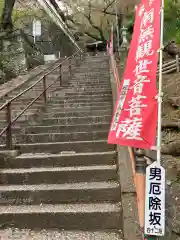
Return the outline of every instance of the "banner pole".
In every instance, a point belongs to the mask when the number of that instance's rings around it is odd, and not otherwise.
[[[164,47],[163,42],[164,32],[163,34],[164,20],[164,0],[161,0],[161,8],[160,15],[161,13],[160,28],[160,43],[159,60],[159,79],[158,104],[158,122],[157,139],[157,162],[160,166],[161,160],[161,147],[162,135],[161,131],[162,125],[162,98],[163,94],[162,89],[162,74],[163,56],[163,49]]]
[[[158,119],[157,138],[157,162],[160,167],[161,163],[161,151],[162,133],[161,131],[162,127],[162,99],[163,95],[162,88],[162,75],[163,57],[163,52],[164,46],[163,42],[164,38],[164,28],[163,30],[164,24],[164,0],[161,0],[161,6],[160,15],[161,13],[160,20],[160,40],[159,59],[159,75],[158,94]],[[144,235],[144,240],[152,240],[154,239],[159,240],[159,237],[152,236],[148,236]]]

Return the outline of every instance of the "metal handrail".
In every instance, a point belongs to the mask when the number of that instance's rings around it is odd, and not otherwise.
[[[4,110],[5,108],[7,109],[6,114],[7,126],[3,128],[3,129],[0,133],[0,138],[6,131],[6,147],[7,149],[11,149],[13,148],[12,139],[12,125],[14,125],[19,118],[42,96],[44,96],[44,102],[46,106],[47,101],[47,97],[46,93],[49,88],[55,83],[56,83],[59,78],[60,82],[60,87],[62,84],[62,74],[68,70],[68,68],[71,76],[71,62],[70,60],[79,54],[81,59],[81,55],[80,51],[77,51],[71,56],[67,58],[62,62],[58,64],[59,65],[50,70],[42,76],[33,84],[32,85],[9,100],[0,107],[0,111]],[[12,121],[11,112],[11,104],[15,101],[20,97],[26,93],[30,90],[32,90],[36,85],[42,81],[43,79],[43,91],[34,99],[28,104],[26,106]],[[53,81],[47,88],[46,85],[46,77],[57,69],[59,68],[60,72],[60,74],[58,78]],[[69,60],[69,66],[65,69],[62,72],[62,65]]]

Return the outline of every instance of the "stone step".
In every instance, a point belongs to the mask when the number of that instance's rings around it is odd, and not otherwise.
[[[77,92],[81,93],[85,92],[85,93],[89,94],[93,93],[91,94],[97,94],[98,92],[105,93],[109,93],[111,92],[111,88],[109,87],[105,87],[101,86],[103,87],[99,86],[101,87],[96,86],[92,87],[86,87],[86,85],[82,86],[83,87],[78,87],[77,85],[77,87],[74,85],[75,86],[71,86],[71,88],[73,87],[74,89],[74,93],[79,93]]]
[[[98,60],[96,59],[95,61],[91,61],[90,59],[83,61],[83,63],[79,68],[75,68],[78,69],[76,70],[81,69],[81,72],[84,68],[88,68],[92,70],[92,68],[97,71],[97,69],[104,69],[105,65],[106,67],[109,66],[108,62],[103,62],[105,61],[99,58]]]
[[[22,134],[13,136],[13,142],[16,143],[32,143],[39,142],[43,143],[52,142],[59,142],[78,141],[86,141],[103,139],[106,140],[108,136],[108,132],[107,130],[105,131],[101,131],[83,132],[78,132],[68,133],[70,132],[64,133],[50,133],[32,134]],[[1,136],[0,141],[2,144],[5,143],[6,136]]]
[[[22,127],[26,125],[27,124],[27,120],[26,122],[23,118],[23,120],[17,120],[15,124],[14,125],[18,126],[22,126]],[[2,129],[6,127],[7,127],[7,121],[5,120],[0,120],[0,128],[2,128]]]
[[[99,73],[100,72],[104,73],[105,71],[104,72],[105,67],[107,69],[110,67],[106,64],[99,65],[101,64],[98,62],[93,62],[95,63],[84,64],[78,69],[74,69],[74,74],[80,73],[84,73],[91,72],[95,71],[95,73]]]
[[[116,165],[103,165],[97,166],[77,166],[65,167],[33,168],[5,169],[1,169],[1,184],[17,185],[21,184],[25,185],[48,184],[56,184],[69,183],[82,182],[101,181],[105,181],[116,180]]]
[[[15,105],[20,102],[24,103],[24,105],[26,105],[35,99],[33,98],[20,98],[17,100],[12,102],[12,107]],[[36,103],[42,103],[43,101],[42,97],[41,99],[37,100]],[[0,102],[0,106],[4,104],[6,101],[2,100]]]
[[[88,69],[91,70],[85,73],[92,73],[92,71],[93,69],[95,73],[103,72],[101,73],[105,74],[109,72],[110,71],[104,71],[105,66],[107,70],[107,68],[109,68],[108,64],[107,63],[103,64],[105,63],[100,63],[99,61],[97,62],[93,62],[85,63],[87,62],[83,63],[85,62],[82,63],[84,64],[79,67],[73,69],[73,73],[77,74],[78,73],[84,73],[84,70]]]
[[[33,105],[29,108],[27,110],[24,114],[25,114],[29,112],[33,112],[34,113],[38,110],[40,110],[44,108],[46,106],[43,104],[38,104],[38,107],[37,105]],[[26,105],[23,105],[23,103],[19,103],[21,104],[17,104],[13,106],[12,107],[12,111],[18,113],[19,113],[23,110],[25,109]],[[6,113],[5,109],[3,112],[2,110],[2,114],[6,114]]]
[[[74,99],[73,97],[73,99],[69,97],[64,98],[60,99],[54,97],[54,99],[52,98],[49,99],[48,97],[48,102],[49,104],[54,103],[62,104],[63,103],[72,103],[76,102],[79,103],[83,102],[81,103],[86,102],[93,102],[91,101],[96,102],[94,101],[99,102],[108,102],[106,101],[111,102],[112,100],[112,96],[108,97],[110,96],[105,96],[101,97],[92,97],[82,98],[78,99],[78,97]],[[43,102],[42,103],[43,105]]]
[[[111,101],[112,101],[112,94],[105,94],[101,95],[100,93],[100,95],[96,94],[92,95],[79,95],[81,94],[73,95],[73,96],[68,94],[67,92],[66,94],[63,98],[63,100],[70,100],[68,99],[75,101],[83,100],[87,101],[87,100],[91,101],[93,99],[100,99],[98,100],[105,99],[103,100],[107,99]],[[58,98],[56,97],[60,94],[57,92],[58,93],[54,92],[53,95],[54,98]]]
[[[34,116],[35,114],[35,112],[28,112],[26,113],[25,113],[21,116],[19,117],[18,121],[25,121]],[[5,121],[6,121],[6,117],[7,118],[5,113],[1,113],[0,116],[0,120]],[[15,119],[20,113],[20,111],[16,111],[18,112],[14,113],[11,115],[12,119]]]
[[[30,97],[35,95],[37,97],[39,92],[39,94],[44,91],[44,88],[42,84],[39,87],[33,88],[24,94],[25,97],[28,96]],[[57,81],[57,83],[53,85],[47,90],[48,92],[54,90],[56,90],[59,86],[61,90],[62,89],[63,89],[61,85],[60,87],[60,82]],[[7,99],[12,99],[10,98],[17,96],[19,94],[19,90],[16,90],[14,91],[10,94],[8,96],[9,98]],[[53,82],[48,82],[47,80],[47,87]],[[65,85],[68,86],[69,86],[69,82],[66,82]],[[25,87],[24,91],[26,89]],[[20,90],[23,91],[23,89]]]
[[[65,106],[66,107],[71,107],[73,108],[75,106],[80,106],[78,107],[82,106],[84,107],[94,105],[102,105],[102,104],[101,100],[99,103],[96,99],[91,99],[93,100],[85,102],[83,101],[79,101],[81,102],[76,101],[72,102],[74,101],[65,101],[62,103],[50,103],[46,106],[48,107],[48,106],[52,107],[56,107],[55,108],[59,106],[61,107]],[[113,105],[112,104],[111,102],[113,101],[107,100],[105,100],[103,101],[104,105],[109,104]]]
[[[101,123],[110,122],[112,118],[112,116],[110,115],[105,115],[103,116],[95,116],[71,117],[52,118],[43,118],[42,122],[41,120],[41,125],[73,125],[87,123],[87,124],[91,123],[92,124],[97,123]]]
[[[70,87],[74,88],[76,92],[82,91],[89,92],[94,90],[98,91],[97,90],[101,91],[102,90],[106,90],[108,91],[109,90],[110,92],[111,88],[109,84],[103,85],[95,84],[91,85],[87,85],[86,83],[83,84],[71,83]]]
[[[82,203],[105,202],[118,202],[120,198],[120,185],[116,182],[113,181],[109,182],[85,182],[77,183],[55,184],[51,184],[29,185],[10,185],[0,186],[0,190],[1,196],[0,201],[0,205],[10,205],[31,204],[35,205],[42,204],[50,204],[73,203]]]
[[[99,116],[83,117],[76,117],[62,118],[53,118],[45,119],[39,122],[39,124],[43,126],[49,125],[53,126],[51,125],[79,125],[84,123],[84,120],[87,124],[92,123],[90,124],[101,123],[105,123],[110,122],[111,118],[111,115],[106,115],[108,116],[103,116],[97,117]],[[29,121],[28,123],[27,119],[23,119],[27,117],[25,115],[24,117],[19,120],[19,118],[14,124],[14,126],[19,126],[24,127],[28,125],[28,124],[32,126],[36,125],[37,123],[34,121]],[[0,120],[0,128],[2,128],[2,129],[7,126],[6,120]],[[52,112],[55,112],[54,108],[51,108]],[[92,127],[93,129],[93,124]]]
[[[48,105],[51,104],[57,105],[64,106],[64,104],[73,105],[71,104],[76,104],[76,105],[80,104],[80,105],[92,104],[101,103],[99,102],[111,103],[112,97],[109,93],[109,95],[101,96],[96,95],[84,96],[83,95],[79,97],[78,95],[72,98],[72,95],[59,98],[56,96],[48,98],[47,97],[48,103]],[[20,101],[15,102],[12,106],[13,112],[14,112],[18,113],[25,108],[29,101],[30,100],[25,99],[21,99]],[[30,110],[35,107],[38,108],[44,107],[44,101],[42,100],[40,100],[36,102],[29,108]],[[0,113],[6,114],[6,110],[5,109]],[[58,95],[59,93],[55,94]]]
[[[21,240],[49,240],[96,240],[123,240],[123,234],[119,231],[109,231],[111,230],[105,231],[91,231],[93,232],[87,231],[70,231],[50,230],[44,230],[40,231],[36,230],[24,229],[23,230],[19,229],[7,228],[9,229],[1,229],[0,232],[4,239],[1,240],[20,240],[18,236],[21,236]]]
[[[93,71],[92,74],[89,74],[85,72],[83,73],[77,73],[73,74],[72,78],[70,79],[69,83],[76,82],[87,83],[87,85],[93,83],[102,84],[106,83],[104,84],[108,84],[110,83],[110,79],[109,74],[103,74],[99,72],[94,73]],[[83,80],[84,78],[84,82]]]
[[[83,66],[82,68],[73,69],[73,77],[76,77],[77,80],[79,77],[79,76],[83,76],[83,75],[87,77],[89,76],[93,76],[97,75],[99,78],[104,79],[101,77],[105,76],[108,76],[109,75],[109,71],[104,71],[104,68],[108,66],[106,65],[98,67],[97,67],[90,70],[91,69],[87,66]],[[102,76],[101,75],[102,73]]]
[[[84,78],[85,82],[88,78],[97,77],[98,80],[103,81],[104,76],[105,77],[108,78],[109,76],[109,72],[107,71],[105,72],[102,67],[101,67],[97,69],[91,69],[90,71],[90,68],[86,67],[79,69],[74,69],[72,76],[73,77],[69,80],[71,81],[72,79],[77,80],[81,77],[81,79],[84,75]]]
[[[76,80],[80,78],[78,77],[83,77],[83,75],[85,80],[90,77],[95,77],[96,75],[99,80],[103,80],[103,77],[107,77],[109,76],[109,72],[107,71],[105,74],[103,67],[101,67],[97,69],[94,72],[94,69],[90,69],[89,67],[83,67],[83,68],[75,70],[73,70],[72,79],[76,79]],[[92,74],[89,74],[90,73]]]
[[[109,95],[110,93],[112,96],[112,90],[110,89],[106,90],[94,90],[90,91],[90,90],[86,92],[83,91],[79,92],[81,91],[71,92],[65,93],[69,96],[77,96],[81,95],[79,96],[83,95],[87,96],[96,95],[103,96],[107,94]]]
[[[7,169],[16,168],[22,168],[41,167],[52,167],[50,166],[59,167],[81,166],[106,165],[114,165],[116,161],[116,152],[114,151],[110,151],[108,152],[100,152],[82,153],[66,152],[59,154],[44,154],[46,153],[40,154],[30,153],[26,154],[22,154],[15,158],[2,159],[1,162],[0,168],[9,168]]]
[[[87,80],[90,82],[87,82],[83,81],[83,77],[81,81],[81,79],[78,81],[71,81],[69,84],[70,88],[71,86],[74,87],[75,87],[79,89],[84,88],[88,90],[90,88],[95,89],[93,88],[99,89],[108,88],[110,91],[111,87],[111,84],[107,82],[109,81],[103,83],[97,82],[96,83],[93,79]]]
[[[92,101],[88,102],[78,102],[80,103],[76,102],[72,103],[67,102],[63,104],[51,104],[47,105],[47,108],[53,109],[53,108],[57,109],[57,108],[61,109],[59,108],[81,108],[88,107],[101,106],[102,109],[106,109],[106,106],[112,106],[112,105],[111,101],[107,101],[107,102],[104,101],[102,105],[102,102]]]
[[[85,100],[90,99],[88,100],[97,99],[103,99],[107,98],[108,99],[112,99],[112,93],[110,94],[96,94],[86,95],[74,94],[73,98],[70,92],[68,93],[67,91],[63,96],[62,93],[57,91],[58,92],[53,92],[52,96],[52,100],[50,97],[49,100],[52,101],[50,100],[55,101],[57,100],[55,99],[60,100],[70,100],[77,101],[82,99]]]
[[[59,89],[59,91],[63,90],[64,87],[69,88],[71,88],[70,84],[66,82],[67,83],[62,84],[64,85],[62,86],[61,87],[59,82],[57,85],[50,87],[47,91],[47,92],[51,92],[56,90]],[[28,98],[32,96],[38,97],[38,95],[44,91],[44,88],[42,87],[38,88],[37,88],[30,91],[31,92],[26,93],[25,97],[28,96]],[[18,95],[19,93],[19,91],[16,91],[12,93],[13,94],[8,95],[8,99],[10,99]],[[47,86],[48,88],[48,85]]]
[[[16,105],[15,107],[13,106],[11,113],[12,116],[18,116],[16,115],[20,114],[21,110],[23,110],[23,106],[21,109],[16,109]],[[24,115],[28,115],[34,113],[36,113],[38,109],[36,108],[35,107],[33,111],[32,108],[30,108],[26,110],[24,114]],[[6,116],[7,112],[6,110],[2,110],[1,112],[0,110],[0,116]]]
[[[106,92],[111,91],[111,88],[108,86],[98,86],[86,87],[86,85],[85,85],[81,87],[79,87],[75,85],[72,86],[76,88],[76,92],[86,92],[88,94],[90,92],[97,91],[95,92],[102,91],[108,91]]]
[[[118,183],[116,160],[117,161],[116,145],[107,145],[107,138],[112,116],[112,94],[109,75],[109,62],[108,57],[97,56],[99,57],[87,57],[83,60],[83,64],[77,68],[73,67],[73,73],[70,80],[63,76],[63,88],[59,86],[59,82],[55,83],[48,92],[48,105],[44,107],[43,98],[34,105],[25,116],[18,121],[13,129],[14,148],[18,150],[19,155],[14,158],[6,158],[1,161],[0,208],[0,226],[5,227],[4,232],[9,227],[22,231],[17,228],[30,229],[47,229],[42,232],[55,228],[60,230],[61,235],[47,236],[37,235],[37,239],[53,238],[63,239],[62,231],[75,231],[67,235],[67,239],[80,240],[86,239],[123,240],[122,234],[118,232],[122,225],[122,211],[120,202],[120,187]],[[27,99],[25,95],[13,108],[16,112],[23,108]],[[43,86],[38,85],[33,93],[28,95],[30,98],[43,90]],[[57,72],[47,79],[48,83],[59,76]],[[14,234],[9,239],[17,239]],[[20,234],[19,239],[26,240]],[[85,232],[89,230],[99,232]],[[34,117],[30,114],[35,111]],[[33,240],[33,234],[29,238]],[[5,149],[2,144],[1,149]],[[78,231],[77,235],[73,234]]]
[[[88,73],[84,68],[82,72],[82,70],[80,71],[74,71],[71,80],[70,78],[70,82],[73,81],[83,80],[84,77],[84,82],[85,82],[91,79],[94,81],[96,81],[96,80],[100,82],[100,83],[103,82],[108,82],[110,81],[110,77],[109,73],[103,73],[102,69],[100,69],[97,71],[96,72],[92,71],[91,70],[91,74],[89,73]]]
[[[16,134],[21,134],[25,133],[25,131],[23,127],[19,127],[15,126],[17,127],[12,127],[12,131],[13,135]],[[4,129],[1,127],[0,130],[0,132]],[[4,135],[5,135],[5,134],[4,133]],[[1,137],[0,136],[0,138],[1,138]]]
[[[111,90],[111,89],[110,85],[102,85],[94,84],[90,86],[91,85],[86,85],[86,83],[82,84],[72,83],[71,84],[70,86],[75,89],[76,92],[82,91],[89,92],[94,90],[98,91],[96,90]]]
[[[93,124],[104,123],[110,122],[109,123],[110,125],[111,117],[112,119],[111,115],[106,115],[104,116],[96,116],[70,117],[51,118],[45,118],[43,119],[42,117],[38,120],[40,125],[42,126],[63,125],[79,125],[84,123],[89,124],[91,123],[93,128]],[[28,123],[28,115],[27,117],[26,115],[16,122],[15,121],[15,126],[17,126],[26,127]],[[6,120],[0,120],[0,127],[4,128],[7,124],[6,125]],[[37,124],[37,122],[33,121],[29,121],[29,125],[33,126]]]
[[[83,132],[100,131],[108,131],[106,130],[110,128],[110,123],[108,122],[105,123],[93,124],[85,124],[67,125],[61,125],[45,126],[37,125],[26,127],[24,132],[27,133],[32,133],[36,134],[41,133],[55,133],[60,132],[58,133],[63,133],[70,132],[68,133],[77,132]],[[17,132],[22,128],[14,128],[13,132]]]
[[[56,228],[54,229],[73,230],[97,230],[104,229],[108,230],[110,229],[114,230],[119,228],[122,224],[122,209],[120,204],[108,203],[96,203],[91,204],[63,204],[53,205],[49,204],[35,205],[6,206],[0,206],[0,224],[4,226],[12,226],[15,228],[25,228],[35,229],[33,228],[49,229]]]
[[[19,109],[17,110],[22,109],[22,110],[29,104],[27,103],[29,102],[25,103],[22,101],[16,101],[18,102],[14,102],[12,105],[12,109],[14,110]],[[33,108],[36,107],[36,108],[43,107],[45,105],[44,101],[37,101],[39,102],[34,102],[32,106],[31,107],[33,106]]]
[[[76,68],[75,69],[75,70],[82,69],[84,68],[82,67],[91,67],[91,64],[96,66],[92,68],[95,70],[98,70],[96,69],[103,67],[101,66],[105,66],[109,64],[108,61],[105,60],[101,58],[102,59],[98,58],[94,59],[93,60],[89,58],[84,58],[82,64]]]
[[[111,109],[106,109],[108,110],[100,110],[84,111],[66,111],[50,113],[45,113],[43,114],[44,118],[50,118],[54,117],[52,118],[67,117],[80,117],[85,116],[83,117],[92,116],[90,115],[95,116],[108,115],[112,114],[112,113]]]
[[[112,95],[108,94],[110,95],[98,96],[99,95],[82,96],[74,96],[72,99],[72,97],[67,95],[63,96],[62,97],[62,93],[53,93],[53,97],[48,97],[47,96],[48,104],[53,103],[57,103],[61,104],[65,102],[70,102],[68,103],[75,102],[88,102],[93,100],[94,101],[96,100],[97,102],[112,101]],[[20,104],[24,104],[23,106],[29,103],[31,101],[25,98],[24,99],[20,99],[19,101],[12,105],[12,110],[15,107]],[[39,100],[35,103],[38,105],[44,105],[44,100],[42,99],[43,100]],[[6,112],[6,110],[2,111],[0,112]],[[59,95],[61,96],[58,96]]]
[[[102,69],[102,71],[105,72],[107,71],[103,71],[104,67],[108,67],[109,65],[109,63],[107,62],[103,62],[105,61],[101,59],[100,61],[100,59],[93,61],[90,60],[90,59],[86,60],[87,59],[83,60],[83,63],[78,67],[73,70],[76,71],[81,70],[81,71],[85,68],[89,68],[90,70],[91,66],[93,66],[91,70],[94,69],[92,70],[96,71],[100,69]]]
[[[76,81],[75,83],[75,81],[71,81],[70,84],[70,86],[75,86],[79,88],[81,88],[85,87],[86,89],[91,88],[98,88],[96,89],[101,88],[109,88],[111,87],[110,83],[106,82],[107,83],[102,83],[94,82],[93,80],[90,82],[85,82],[87,81],[82,82],[84,81],[80,82]]]
[[[104,104],[100,103],[96,103],[98,104],[88,105],[74,106],[70,107],[62,108],[55,106],[57,107],[52,106],[45,109],[44,112],[48,113],[52,113],[61,111],[72,112],[76,112],[89,111],[92,116],[91,112],[95,110],[101,110],[105,109],[108,110],[112,110],[112,104],[110,103],[105,103],[107,104],[103,103]]]
[[[46,124],[47,121],[49,125],[50,123],[51,125],[51,119],[53,124],[58,123],[67,124],[71,122],[71,121],[75,123],[83,123],[83,117],[77,117],[73,116],[68,118],[64,117],[58,119],[60,120],[56,120],[56,118],[52,118],[53,114],[57,112],[65,112],[65,111],[70,114],[71,114],[75,111],[76,112],[88,111],[90,115],[84,117],[84,120],[90,120],[90,117],[94,122],[96,118],[97,119],[98,119],[98,115],[92,116],[93,110],[100,110],[107,109],[107,111],[111,114],[111,104],[108,104],[104,103],[103,108],[99,105],[92,105],[88,106],[88,102],[87,104],[82,105],[76,104],[79,106],[75,106],[75,103],[71,108],[71,104],[64,106],[56,104],[50,105],[48,106],[44,109],[42,108],[47,115],[49,115],[49,118],[45,119],[42,123]],[[34,112],[37,112],[37,109],[32,109],[32,111],[33,112],[25,113],[15,122],[15,126],[25,126],[29,123],[31,125],[33,125],[34,120],[33,120],[35,116],[37,119],[35,120],[41,119],[36,117],[38,115]],[[2,128],[6,126],[7,125],[6,116],[3,114],[0,118],[0,128]],[[104,118],[105,120],[107,117],[109,122],[111,120],[111,116],[112,115],[105,115]],[[20,112],[17,111],[17,114],[12,116],[13,120]],[[103,116],[99,116],[99,118],[103,119]]]
[[[91,67],[91,64],[93,64],[97,67],[94,68],[97,69],[97,68],[108,64],[108,60],[106,59],[103,59],[103,58],[99,56],[95,56],[94,59],[92,56],[88,56],[90,57],[84,58],[82,63],[79,67],[79,68],[83,68],[81,67],[87,66]],[[106,61],[107,60],[107,63]]]
[[[92,152],[96,152],[113,151],[115,150],[115,146],[113,145],[107,144],[107,140],[97,140],[93,141],[81,141],[63,142],[43,143],[22,144],[16,144],[14,148],[20,150],[21,153],[28,153],[32,152],[37,153],[60,153],[66,151],[74,151],[75,153]],[[4,149],[4,145],[0,148],[3,150]]]
[[[79,83],[94,84],[110,84],[110,81],[109,74],[99,74],[99,76],[96,74],[88,75],[90,74],[79,74],[78,79],[77,77],[77,73],[76,76],[75,76],[68,82],[71,83]]]

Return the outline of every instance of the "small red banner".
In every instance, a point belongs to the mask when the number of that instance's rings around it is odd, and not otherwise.
[[[108,143],[113,144],[117,144],[139,148],[151,149],[155,144],[156,138],[157,116],[157,100],[156,75],[158,59],[158,52],[160,45],[160,0],[142,0],[140,5],[136,9],[136,18],[134,27],[134,31],[129,52],[124,75],[121,85],[115,111],[110,128],[108,139]]]

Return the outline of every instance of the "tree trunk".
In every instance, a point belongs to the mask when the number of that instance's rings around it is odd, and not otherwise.
[[[15,2],[15,0],[5,0],[3,11],[2,16],[2,28],[5,30],[12,30],[13,28],[12,17],[12,13]]]

